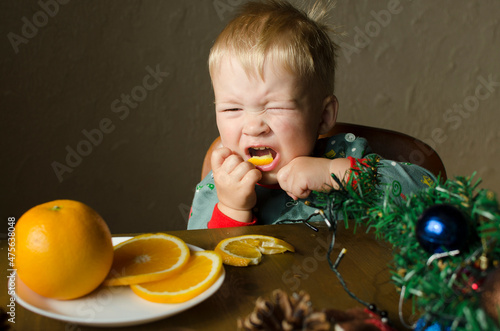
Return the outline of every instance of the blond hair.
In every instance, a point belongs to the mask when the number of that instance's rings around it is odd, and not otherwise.
[[[322,22],[334,6],[332,1],[317,1],[307,13],[293,6],[285,1],[270,0],[262,2],[250,2],[244,5],[239,13],[225,28],[217,38],[210,52],[209,59],[209,69],[212,79],[224,56],[228,55],[236,57],[248,74],[258,73],[262,78],[265,59],[274,61],[306,83],[314,85],[328,95],[334,93],[334,87],[337,45],[330,38],[328,33],[335,30]]]

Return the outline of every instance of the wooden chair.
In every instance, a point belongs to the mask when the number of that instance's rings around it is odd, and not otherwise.
[[[419,165],[428,170],[436,176],[440,174],[443,181],[447,179],[445,167],[441,159],[435,150],[425,143],[417,139],[406,134],[390,130],[359,125],[338,122],[329,133],[321,136],[318,141],[318,150],[324,150],[324,145],[326,142],[326,138],[339,133],[352,133],[357,136],[365,138],[368,142],[374,153],[380,154],[383,158],[400,162],[408,162]],[[217,137],[210,146],[205,156],[202,168],[201,178],[203,179],[211,170],[211,155],[213,150],[222,146],[219,136]]]

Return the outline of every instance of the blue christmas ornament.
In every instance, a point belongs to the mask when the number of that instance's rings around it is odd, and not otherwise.
[[[444,252],[445,251],[460,250],[464,248],[468,238],[469,228],[467,220],[463,213],[454,206],[447,204],[438,204],[426,209],[418,219],[416,229],[416,236],[419,243],[424,250],[431,254]]]
[[[451,329],[450,327],[446,327],[441,325],[437,323],[432,323],[431,325],[427,326],[426,325],[426,321],[422,318],[420,318],[417,322],[416,326],[415,327],[415,331],[450,331]]]

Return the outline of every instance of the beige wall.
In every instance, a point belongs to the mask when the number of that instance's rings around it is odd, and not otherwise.
[[[205,150],[216,135],[209,77],[206,68],[206,59],[211,44],[228,19],[237,0],[177,1],[72,1],[54,6],[55,0],[36,2],[10,0],[1,4],[0,16],[2,40],[0,50],[1,143],[3,155],[1,164],[2,218],[17,217],[33,205],[59,198],[76,199],[87,203],[101,213],[114,233],[185,229],[188,210],[199,175]],[[483,187],[500,191],[499,157],[500,51],[500,2],[495,0],[477,1],[408,1],[339,1],[334,19],[349,34],[342,39],[345,47],[339,58],[337,93],[341,105],[340,120],[398,130],[422,139],[435,147],[445,162],[449,175],[469,175],[475,170],[483,180]],[[86,155],[76,158],[72,149]],[[59,177],[53,168],[57,161]]]

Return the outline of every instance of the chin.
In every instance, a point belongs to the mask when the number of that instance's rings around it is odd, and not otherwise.
[[[259,184],[264,185],[273,185],[278,184],[278,182],[276,174],[267,172],[263,172],[262,174],[262,178],[259,182]]]

